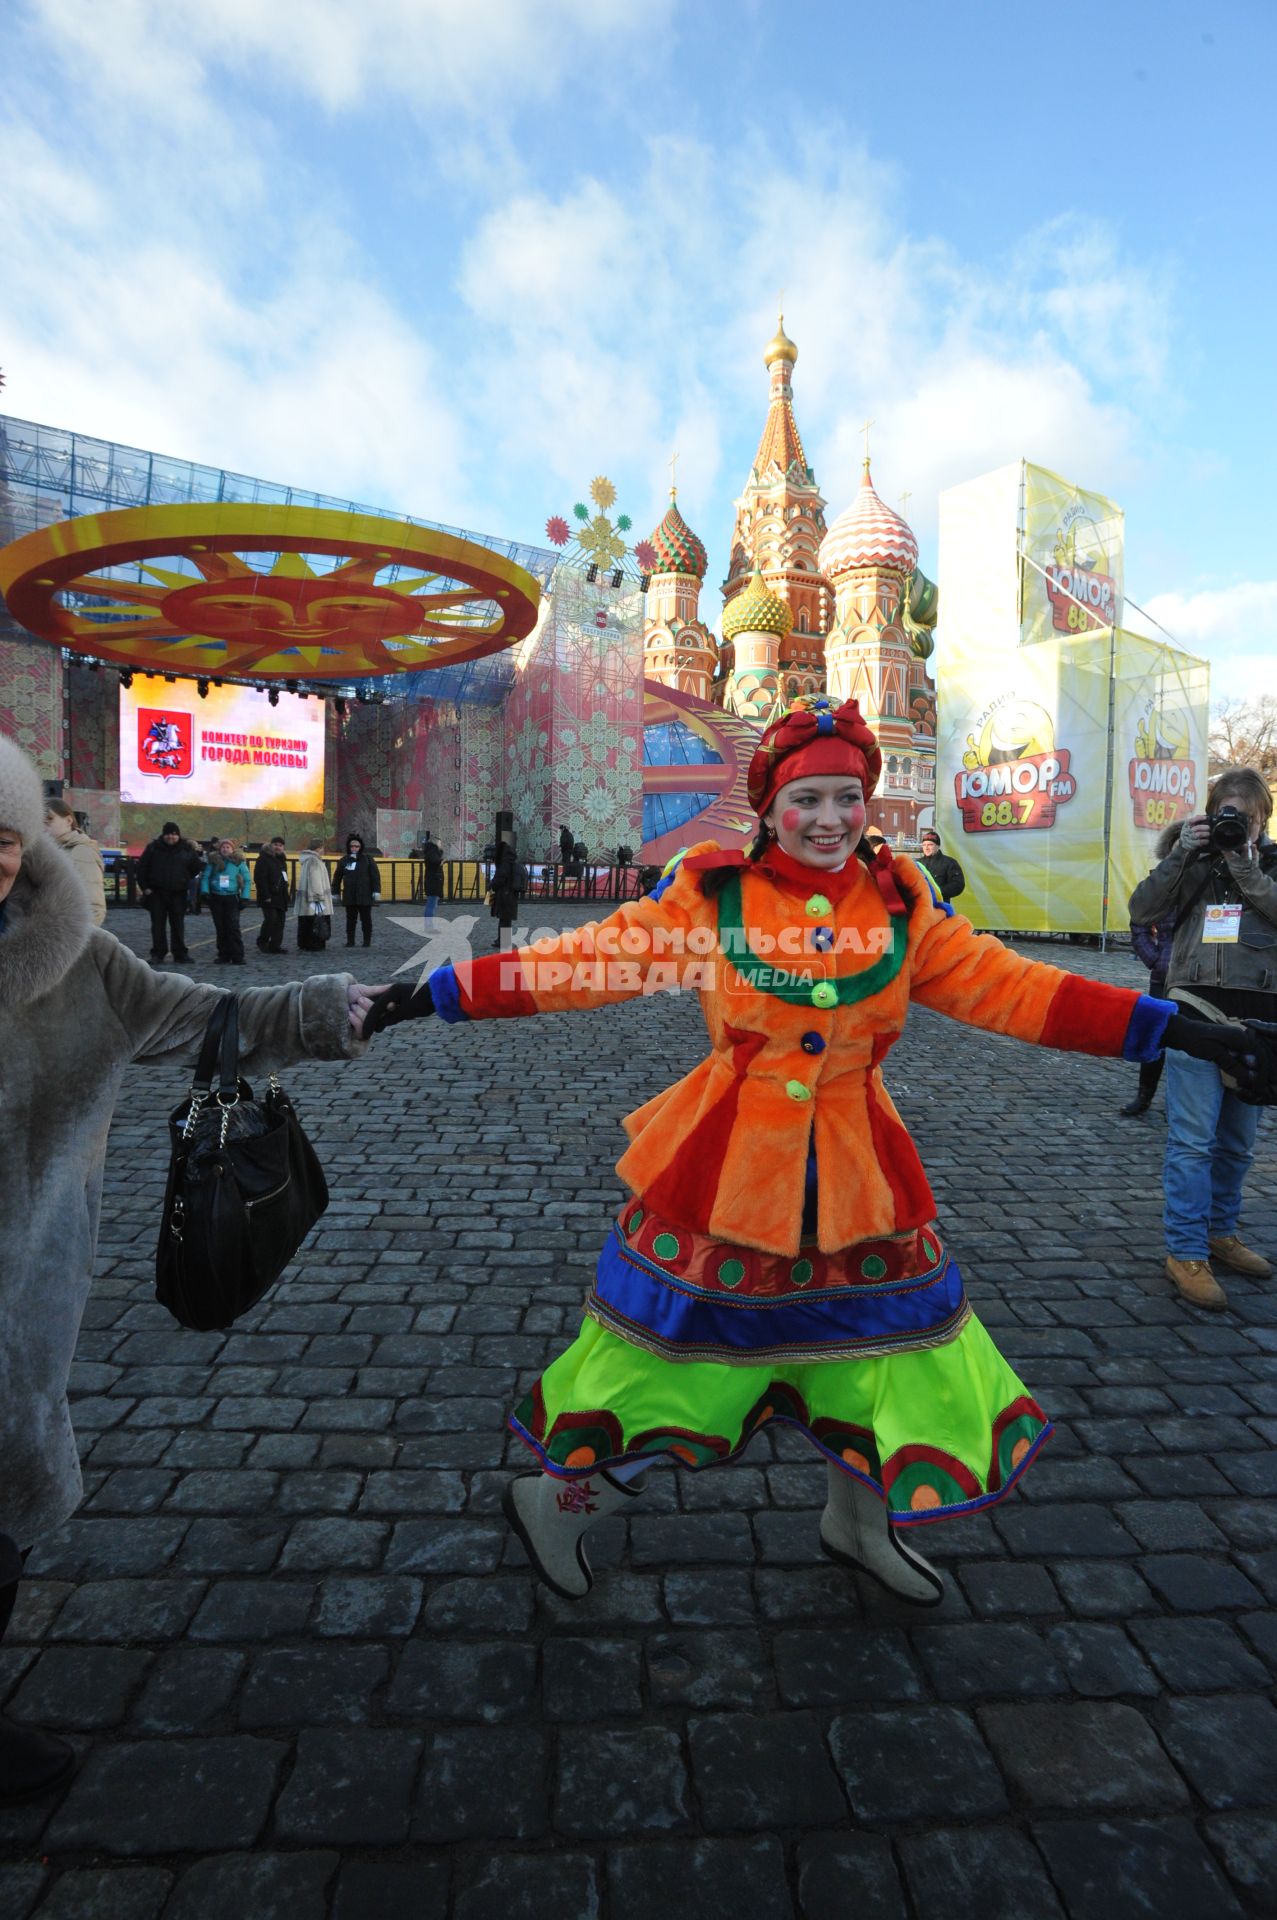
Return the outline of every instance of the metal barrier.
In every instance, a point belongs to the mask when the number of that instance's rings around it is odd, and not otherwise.
[[[650,883],[655,871],[638,865],[621,866],[587,862],[580,865],[526,863],[529,884],[523,899],[615,903],[643,896],[645,877]],[[418,858],[377,858],[382,903],[422,903],[425,897],[425,864]],[[494,863],[471,860],[444,861],[444,900],[449,903],[484,902],[491,883]],[[105,877],[109,905],[134,907],[142,904],[136,878],[137,856],[120,854],[109,864]],[[297,857],[288,857],[290,889],[295,889],[298,869]],[[342,856],[324,855],[325,864],[332,880]],[[249,855],[250,872],[256,856]]]

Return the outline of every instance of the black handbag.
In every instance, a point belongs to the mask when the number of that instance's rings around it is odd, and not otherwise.
[[[238,1000],[229,994],[220,1001],[206,1028],[189,1096],[170,1114],[171,1160],[156,1258],[156,1297],[183,1326],[198,1330],[224,1329],[255,1305],[278,1277],[329,1202],[325,1175],[292,1105],[272,1072],[265,1099],[260,1102],[238,1072]]]

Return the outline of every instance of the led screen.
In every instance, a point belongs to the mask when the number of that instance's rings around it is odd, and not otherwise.
[[[320,813],[324,803],[325,702],[281,692],[274,707],[266,694],[242,687],[212,687],[202,700],[192,682],[171,687],[158,679],[140,677],[120,692],[120,792],[122,801],[163,806],[184,805]]]

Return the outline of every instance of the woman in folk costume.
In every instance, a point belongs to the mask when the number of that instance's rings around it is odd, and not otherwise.
[[[617,1169],[629,1192],[599,1259],[580,1334],[543,1375],[510,1420],[542,1465],[508,1486],[504,1508],[540,1576],[564,1596],[582,1596],[592,1585],[583,1536],[593,1521],[635,1500],[642,1470],[664,1455],[696,1469],[737,1456],[757,1429],[777,1419],[803,1430],[828,1460],[828,1498],[819,1527],[823,1551],[919,1605],[941,1599],[940,1575],[904,1541],[914,1524],[989,1505],[1006,1494],[1050,1433],[1049,1422],[970,1310],[960,1274],[935,1225],[935,1204],[916,1152],[882,1082],[882,1061],[902,1031],[911,999],[971,1025],[1053,1047],[1141,1060],[1168,1044],[1221,1047],[1253,1063],[1261,1041],[1182,1020],[1171,1005],[1020,958],[941,904],[911,860],[864,847],[865,803],[878,782],[882,756],[856,705],[819,701],[793,708],[764,733],[748,778],[761,829],[748,855],[703,844],[677,861],[654,893],[606,919],[514,952],[438,969],[423,988],[393,987],[375,1001],[364,1032],[433,1010],[449,1022],[596,1007],[676,983],[699,988],[711,1055],[626,1120],[630,1144]]]

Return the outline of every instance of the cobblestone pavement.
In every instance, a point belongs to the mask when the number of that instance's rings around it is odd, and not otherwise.
[[[331,1176],[333,1204],[290,1278],[230,1334],[182,1332],[151,1300],[150,1264],[162,1189],[164,1116],[183,1086],[177,1071],[132,1071],[111,1138],[99,1266],[73,1379],[87,1481],[81,1513],[37,1552],[0,1665],[0,1697],[17,1716],[72,1731],[84,1763],[62,1800],[0,1813],[0,1914],[58,1920],[417,1919],[669,1920],[843,1920],[1252,1916],[1276,1910],[1277,1288],[1228,1279],[1233,1311],[1211,1317],[1180,1306],[1162,1276],[1158,1217],[1163,1118],[1119,1119],[1135,1069],[1035,1052],[917,1013],[888,1077],[927,1162],[978,1311],[1060,1426],[1042,1461],[1000,1509],[929,1530],[924,1544],[949,1576],[944,1607],[922,1617],[859,1586],[816,1552],[824,1471],[794,1434],[757,1438],[743,1463],[699,1475],[658,1473],[637,1515],[595,1535],[596,1592],[574,1607],[534,1587],[497,1508],[507,1462],[523,1455],[502,1429],[507,1408],[574,1329],[587,1276],[617,1200],[618,1119],[698,1058],[702,1031],[694,1002],[664,998],[582,1017],[391,1033],[356,1067],[309,1066],[286,1077]],[[1250,1236],[1277,1253],[1272,1124],[1250,1184]],[[321,970],[320,956],[257,957],[235,985]],[[1130,958],[1037,947],[1092,974],[1136,983]],[[412,951],[411,933],[380,920],[372,979]],[[142,915],[121,913],[111,923],[141,948]],[[207,920],[195,921],[198,960],[208,962]]]

